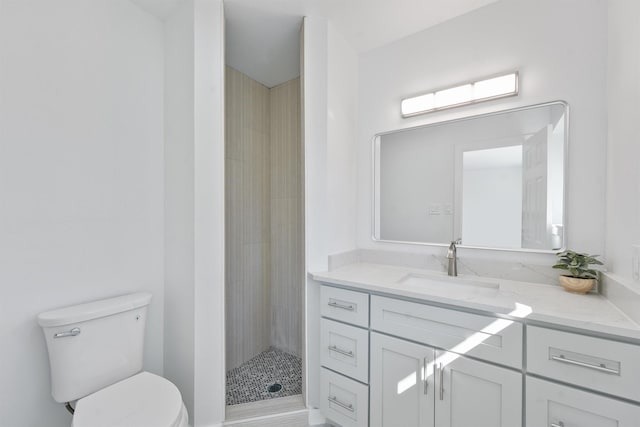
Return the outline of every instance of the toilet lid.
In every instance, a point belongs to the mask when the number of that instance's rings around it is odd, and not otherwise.
[[[77,401],[72,427],[173,427],[179,420],[182,409],[182,399],[179,390],[169,381],[156,375],[146,372],[142,372],[134,376],[121,381],[83,398]]]

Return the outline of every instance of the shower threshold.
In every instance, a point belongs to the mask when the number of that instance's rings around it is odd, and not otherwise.
[[[234,405],[226,406],[226,421],[244,420],[278,414],[292,413],[298,411],[300,420],[306,420],[308,416],[301,393],[297,395],[284,397],[247,403]]]

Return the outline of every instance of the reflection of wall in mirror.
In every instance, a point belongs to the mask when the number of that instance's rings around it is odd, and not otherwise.
[[[442,130],[433,129],[417,137],[411,132],[402,132],[383,136],[380,146],[380,238],[384,240],[393,240],[447,243],[452,239],[453,218],[452,214],[453,198],[452,194],[453,182],[453,149]]]

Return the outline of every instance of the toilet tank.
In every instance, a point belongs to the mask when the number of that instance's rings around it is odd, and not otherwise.
[[[105,387],[142,371],[145,326],[148,306],[152,296],[148,293],[135,293],[49,311],[38,315],[38,322],[44,333],[49,356],[53,400],[63,403],[79,399]]]

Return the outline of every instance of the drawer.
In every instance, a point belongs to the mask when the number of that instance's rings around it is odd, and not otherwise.
[[[560,331],[540,327],[528,326],[527,331],[527,370],[532,373],[569,383],[638,401],[640,401],[640,388],[637,383],[640,378],[640,346]]]
[[[526,392],[526,427],[637,427],[640,416],[640,407],[635,405],[562,385],[539,379],[527,377]]]
[[[364,427],[368,426],[368,387],[355,381],[330,371],[322,367],[321,372],[321,409],[324,416],[343,427]]]
[[[321,316],[331,318],[367,328],[369,324],[369,295],[365,293],[352,291],[328,286],[321,286]]]
[[[363,329],[326,319],[321,319],[321,364],[326,367],[355,379],[361,382],[368,383],[368,360],[369,338],[368,330]]]
[[[523,339],[523,326],[520,322],[480,315],[377,296],[371,296],[371,329],[409,339],[429,345],[442,348],[457,353],[520,369],[522,365]]]

